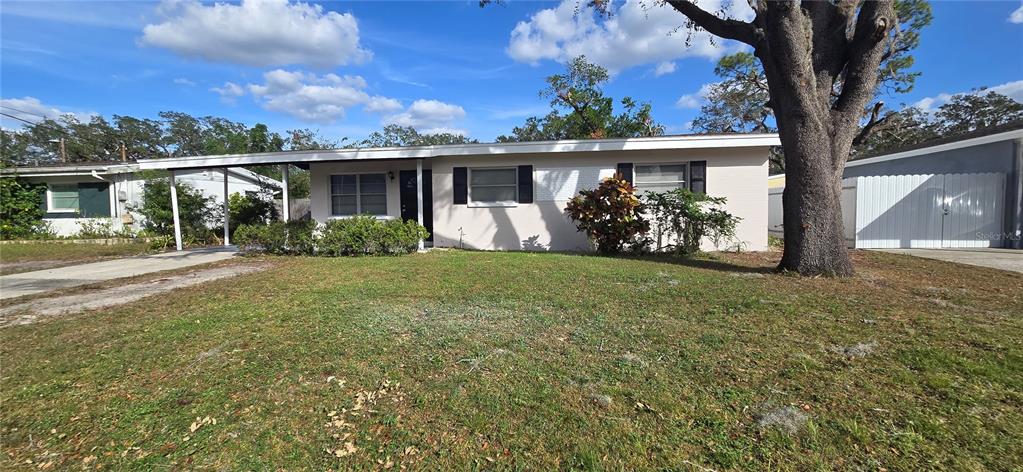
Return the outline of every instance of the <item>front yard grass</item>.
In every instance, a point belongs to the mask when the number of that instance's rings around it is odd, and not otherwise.
[[[2,468],[70,467],[213,469],[548,469],[659,470],[752,469],[1020,469],[1023,460],[1023,275],[882,253],[855,253],[859,275],[851,280],[807,279],[769,273],[778,253],[721,255],[694,263],[550,254],[435,251],[406,257],[356,258],[276,258],[272,269],[88,315],[0,330],[0,427]]]
[[[7,274],[56,267],[63,265],[93,261],[111,257],[138,255],[150,250],[149,243],[139,242],[123,243],[106,245],[102,244],[46,242],[0,244],[0,274]]]

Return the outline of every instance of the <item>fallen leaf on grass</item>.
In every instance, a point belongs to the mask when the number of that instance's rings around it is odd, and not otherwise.
[[[328,448],[326,452],[338,458],[346,457],[347,456],[353,454],[358,451],[353,442],[349,441],[340,447],[336,449],[330,449]]]

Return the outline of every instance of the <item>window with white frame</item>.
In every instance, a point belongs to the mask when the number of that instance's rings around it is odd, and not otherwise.
[[[518,200],[518,193],[517,182],[518,174],[517,167],[509,168],[471,168],[469,178],[469,199],[471,204],[511,206],[516,204]]]
[[[331,175],[331,215],[336,216],[349,216],[357,214],[364,214],[382,216],[387,215],[387,180],[385,174],[346,174],[346,175]]]
[[[49,184],[47,194],[47,212],[77,212],[79,209],[79,190],[77,184],[73,183],[71,184]]]
[[[678,188],[688,188],[688,163],[672,163],[670,164],[636,164],[634,167],[634,181],[637,191],[641,193],[653,191],[658,192],[669,191]]]

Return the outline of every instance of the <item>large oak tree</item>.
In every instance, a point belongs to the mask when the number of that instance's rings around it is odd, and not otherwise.
[[[854,140],[859,135],[865,108],[874,97],[879,78],[879,68],[894,52],[899,23],[894,0],[786,1],[750,1],[756,17],[750,22],[724,18],[701,8],[697,3],[683,0],[669,0],[668,4],[687,18],[689,27],[703,28],[714,35],[748,44],[762,64],[767,81],[771,108],[774,112],[785,154],[786,186],[783,196],[785,249],[779,268],[807,275],[851,276],[853,267],[844,243],[840,202],[842,173]]]
[[[783,196],[785,249],[779,268],[807,275],[848,276],[854,272],[843,238],[840,202],[842,172],[854,141],[860,133],[867,106],[875,95],[880,76],[884,76],[881,66],[900,56],[899,21],[895,0],[748,0],[755,16],[749,22],[727,17],[722,11],[707,11],[694,0],[662,0],[683,16],[683,25],[691,31],[702,29],[715,36],[740,42],[750,46],[763,67],[768,86],[769,106],[774,112],[785,155],[787,185]],[[589,4],[606,11],[611,1],[591,0]],[[492,0],[481,0],[482,5]]]

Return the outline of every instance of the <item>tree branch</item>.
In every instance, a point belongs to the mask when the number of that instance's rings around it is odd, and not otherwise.
[[[878,101],[872,108],[868,123],[861,129],[852,142],[852,146],[859,146],[868,139],[876,127],[883,126],[895,113],[890,113],[879,119],[878,116],[885,103]]]
[[[691,20],[695,24],[712,34],[727,39],[736,40],[755,47],[759,36],[753,24],[741,21],[721,18],[701,8],[689,0],[667,0],[668,4]]]

